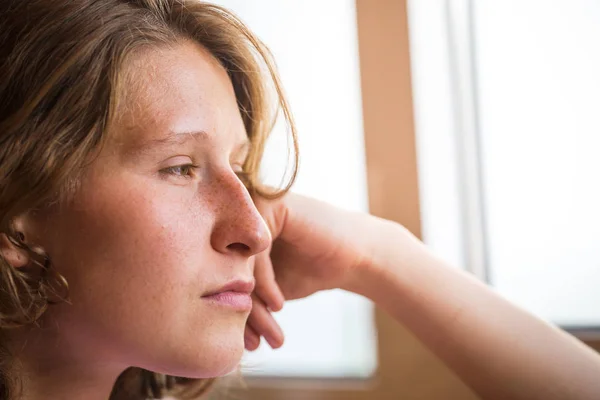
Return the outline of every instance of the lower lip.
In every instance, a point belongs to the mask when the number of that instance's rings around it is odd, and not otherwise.
[[[243,293],[237,292],[227,291],[208,296],[204,296],[203,298],[217,304],[229,307],[234,309],[238,311],[251,311],[252,307],[252,300],[250,295]]]

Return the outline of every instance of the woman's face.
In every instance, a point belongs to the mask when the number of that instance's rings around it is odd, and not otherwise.
[[[72,305],[64,304],[51,307],[46,316],[46,325],[56,330],[61,356],[126,367],[131,365],[169,374],[193,377],[207,377],[223,375],[235,368],[243,352],[243,332],[250,309],[249,296],[232,292],[216,297],[205,297],[235,280],[252,284],[234,286],[233,291],[249,291],[253,283],[253,255],[266,249],[270,240],[269,232],[238,176],[248,152],[247,137],[231,83],[225,70],[198,44],[187,42],[179,45],[143,52],[126,66],[127,83],[125,100],[120,111],[121,116],[110,129],[110,139],[83,179],[73,203],[44,217],[44,228],[36,239],[48,253],[54,266],[69,282]]]

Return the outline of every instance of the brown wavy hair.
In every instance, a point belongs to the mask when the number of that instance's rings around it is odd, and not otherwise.
[[[37,272],[32,274],[30,269],[16,269],[0,256],[0,398],[7,399],[16,395],[19,379],[11,374],[11,356],[5,338],[9,329],[33,325],[54,301],[68,301],[68,284],[53,268],[51,261],[42,249],[26,244],[11,222],[15,217],[55,204],[66,204],[76,192],[80,175],[105,142],[107,129],[115,115],[124,88],[123,65],[133,53],[149,47],[173,44],[185,39],[194,40],[210,52],[228,72],[252,149],[244,168],[248,187],[253,195],[271,198],[278,197],[287,191],[295,178],[298,165],[298,148],[295,128],[269,51],[234,14],[219,6],[192,0],[0,0],[0,234],[5,234],[14,245],[28,252]],[[191,379],[164,375],[133,367],[121,373],[113,388],[111,399],[132,399],[161,398],[167,394],[182,399],[195,399],[205,392],[213,380]],[[273,192],[260,185],[258,173],[265,143],[280,110],[284,114],[293,140],[294,160],[291,178],[283,189]]]

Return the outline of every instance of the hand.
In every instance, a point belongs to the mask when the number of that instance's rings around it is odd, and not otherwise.
[[[255,204],[269,226],[273,239],[271,248],[256,256],[255,267],[255,275],[257,282],[253,310],[249,318],[245,336],[247,349],[252,350],[256,349],[260,342],[260,336],[264,336],[273,349],[283,344],[283,333],[269,312],[282,309],[284,300],[302,298],[321,290],[339,288],[351,290],[359,285],[357,272],[362,269],[372,256],[372,240],[377,234],[378,223],[384,220],[365,214],[346,211],[316,200],[290,193],[277,200],[256,199]]]

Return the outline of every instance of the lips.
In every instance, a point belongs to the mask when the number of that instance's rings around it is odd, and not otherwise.
[[[201,297],[213,305],[227,308],[242,312],[249,312],[252,308],[252,299],[250,295],[254,289],[255,285],[255,280],[248,281],[236,280],[226,284],[220,288]]]
[[[221,293],[230,292],[242,294],[250,295],[254,289],[255,285],[255,280],[244,280],[238,279],[229,282],[221,287],[204,295],[203,297],[208,297],[216,295]]]

